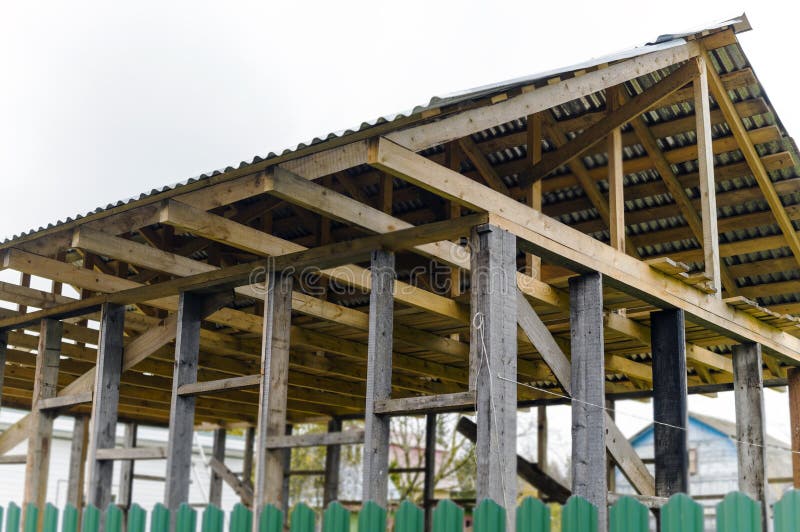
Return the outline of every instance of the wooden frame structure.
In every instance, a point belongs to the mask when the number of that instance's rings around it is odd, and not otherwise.
[[[0,299],[20,306],[0,312],[2,404],[31,410],[31,414],[0,435],[0,455],[29,439],[27,500],[41,500],[48,453],[42,444],[53,415],[91,416],[89,502],[106,504],[111,459],[160,458],[134,448],[111,450],[116,420],[170,426],[165,502],[172,509],[187,499],[192,427],[223,429],[247,427],[252,453],[245,478],[238,478],[214,455],[215,498],[221,478],[257,509],[287,502],[283,484],[286,449],[306,445],[328,445],[325,499],[336,498],[340,444],[365,443],[363,497],[386,503],[390,417],[477,409],[478,498],[491,497],[513,510],[517,473],[545,483],[546,470],[516,457],[516,407],[564,401],[550,392],[574,397],[573,487],[591,500],[604,501],[605,451],[642,496],[661,496],[685,488],[685,473],[673,467],[665,477],[657,464],[655,480],[609,417],[590,411],[608,399],[655,395],[659,419],[676,421],[669,404],[685,405],[685,394],[730,389],[746,381],[747,398],[766,385],[787,385],[787,368],[800,365],[800,242],[792,221],[800,215],[793,198],[800,189],[796,152],[747,62],[735,33],[749,27],[743,17],[700,32],[661,39],[658,43],[552,76],[531,78],[436,101],[411,113],[233,168],[11,239],[0,245],[0,265],[25,275],[19,285],[0,283]],[[287,436],[286,425],[329,421],[330,433]],[[665,463],[682,462],[681,437],[662,440]],[[764,423],[756,409],[737,408],[741,423]],[[365,418],[365,431],[341,431],[341,419]],[[52,293],[30,288],[30,276],[53,280]],[[63,284],[78,289],[80,299],[61,294]],[[99,320],[101,332],[87,326],[86,320]]]

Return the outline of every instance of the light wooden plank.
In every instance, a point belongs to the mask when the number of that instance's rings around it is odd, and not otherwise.
[[[176,389],[179,396],[194,396],[206,394],[212,394],[217,392],[237,390],[258,387],[261,381],[261,374],[257,375],[249,375],[218,380],[183,384]]]
[[[418,415],[433,412],[455,412],[475,408],[476,402],[476,395],[475,390],[471,391],[429,396],[418,396],[383,400],[375,402],[375,412],[379,414],[400,416],[407,415]]]
[[[157,447],[138,447],[128,448],[124,447],[116,448],[108,448],[98,449],[96,453],[96,459],[100,461],[105,461],[109,463],[114,461],[129,460],[158,460],[167,459],[168,451],[166,447],[161,446]]]
[[[93,395],[93,391],[89,391],[76,394],[59,396],[41,400],[40,403],[40,410],[58,410],[81,404],[92,402]]]
[[[610,245],[616,249],[624,252],[626,243],[625,223],[624,182],[624,176],[622,150],[622,129],[618,127],[611,130],[607,137],[609,202],[609,215]],[[620,92],[625,88],[619,86],[610,88],[606,92],[607,109],[609,113],[614,113],[621,107]]]
[[[327,446],[334,445],[345,445],[362,444],[365,440],[365,430],[348,430],[341,432],[333,432],[292,435],[274,436],[267,438],[266,446],[270,449],[287,449],[305,447]]]

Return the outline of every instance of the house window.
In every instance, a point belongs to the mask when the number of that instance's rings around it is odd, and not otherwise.
[[[698,465],[697,461],[698,457],[697,449],[692,447],[689,451],[689,465],[688,467],[690,475],[696,475],[698,471]]]

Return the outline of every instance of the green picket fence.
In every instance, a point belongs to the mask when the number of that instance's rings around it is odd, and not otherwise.
[[[126,517],[118,507],[111,505],[104,513],[92,506],[84,508],[80,532],[146,532],[149,523],[149,532],[169,532],[173,517],[166,507],[158,503],[150,513],[149,521],[146,510],[134,504]],[[761,530],[761,508],[759,503],[738,492],[732,492],[716,506],[717,532],[756,532]],[[703,507],[686,495],[680,494],[672,497],[660,511],[661,531],[666,532],[704,532]],[[609,510],[609,532],[644,532],[649,530],[650,511],[635,498],[625,497],[614,504]],[[200,532],[225,532],[225,516],[223,511],[213,506],[205,507],[199,520],[197,510],[182,504],[174,517],[174,532],[197,532],[199,527]],[[597,509],[581,497],[571,497],[562,509],[561,532],[597,532]],[[534,498],[525,498],[516,510],[516,532],[551,532],[550,508]],[[774,532],[800,532],[800,491],[793,490],[786,493],[774,507]],[[473,532],[501,532],[506,526],[506,510],[491,500],[484,500],[473,509]],[[40,511],[33,505],[27,506],[23,520],[20,507],[11,502],[5,510],[0,506],[0,528],[4,532],[19,532],[24,520],[24,532],[35,532]],[[464,532],[464,510],[451,501],[441,501],[434,510],[432,517],[433,532]],[[41,518],[44,532],[78,532],[78,510],[69,505],[62,512],[48,503]],[[366,502],[357,514],[357,532],[385,532],[389,531],[387,511],[373,502]],[[393,532],[424,532],[424,511],[406,500],[394,513]],[[335,501],[322,514],[321,532],[351,532],[351,512]],[[315,511],[301,503],[294,507],[288,520],[289,532],[315,532],[317,528]],[[253,513],[238,503],[229,515],[227,532],[251,532],[253,528]],[[258,532],[284,532],[284,517],[282,511],[272,506],[267,506],[259,517]]]

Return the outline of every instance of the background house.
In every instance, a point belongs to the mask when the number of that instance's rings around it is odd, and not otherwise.
[[[725,494],[738,489],[736,434],[735,423],[690,412],[688,436],[689,445],[690,493],[692,498],[704,505],[707,525],[711,526],[715,517],[715,507]],[[790,445],[767,434],[767,464],[771,501],[777,501],[783,492],[791,486],[791,458]],[[651,424],[630,438],[633,447],[646,463],[652,472],[654,468],[653,459],[654,432]],[[617,493],[633,494],[634,490],[621,473],[617,469],[616,476]]]

